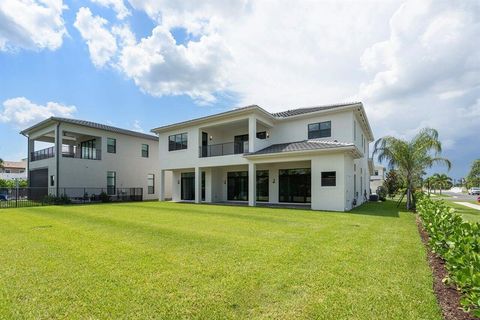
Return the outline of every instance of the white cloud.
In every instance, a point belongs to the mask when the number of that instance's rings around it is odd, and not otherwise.
[[[146,131],[143,129],[139,120],[134,120],[132,127],[132,130],[135,131],[143,133]]]
[[[186,94],[201,103],[214,102],[216,93],[232,92],[238,96],[238,106],[256,103],[271,111],[358,99],[364,102],[376,137],[391,133],[407,138],[424,126],[436,127],[448,146],[454,146],[459,139],[471,136],[480,120],[478,101],[480,97],[480,47],[476,39],[480,33],[480,2],[474,0],[457,2],[445,1],[329,2],[298,2],[293,6],[291,1],[204,1],[128,0],[132,8],[145,11],[155,24],[151,35],[137,41],[126,24],[106,29],[116,41],[117,49],[108,61],[134,81],[141,90],[155,96]],[[171,31],[177,27],[185,29],[188,35],[185,43],[176,43]]]
[[[39,105],[32,102],[28,99],[24,97],[17,97],[3,101],[3,109],[0,113],[0,122],[13,124],[18,127],[24,127],[29,125],[46,119],[53,116],[66,117],[71,117],[77,110],[75,106],[64,105],[56,102],[47,102],[46,105]]]
[[[480,44],[474,40],[480,33],[480,6],[478,2],[471,1],[451,2],[407,1],[395,12],[390,21],[390,33],[389,38],[366,49],[361,59],[363,68],[369,73],[371,78],[360,86],[360,97],[364,100],[371,111],[369,115],[378,135],[388,132],[398,135],[410,131],[412,134],[422,127],[429,126],[439,129],[442,137],[450,147],[457,141],[472,135],[480,122],[480,115],[477,111],[480,97]]]
[[[93,63],[96,67],[101,67],[108,63],[113,58],[117,51],[117,43],[115,38],[105,26],[109,23],[107,20],[98,16],[93,16],[89,8],[81,7],[77,13],[74,25],[78,30],[83,38],[87,43],[91,59]]]
[[[121,20],[125,18],[131,14],[130,12],[125,5],[124,1],[122,0],[91,0],[91,2],[98,4],[105,7],[109,7],[113,9],[117,14],[117,18]]]
[[[213,92],[225,89],[227,77],[226,72],[228,53],[221,40],[217,35],[202,36],[198,42],[191,41],[186,45],[177,45],[171,33],[167,30],[160,26],[153,29],[151,36],[144,38],[137,44],[125,46],[122,50],[119,62],[119,66],[128,77],[132,78],[143,91],[155,96],[185,94],[202,103],[215,101]]]
[[[7,51],[21,49],[28,49],[32,50],[47,49],[54,50],[62,46],[63,38],[67,33],[62,16],[62,12],[66,7],[61,0],[2,0],[0,3],[0,51]]]

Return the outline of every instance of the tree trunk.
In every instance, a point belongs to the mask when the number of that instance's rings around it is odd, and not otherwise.
[[[410,210],[411,208],[411,190],[409,185],[407,188],[407,198],[406,202],[407,210]]]

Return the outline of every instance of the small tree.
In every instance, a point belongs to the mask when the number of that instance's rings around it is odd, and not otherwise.
[[[451,165],[450,161],[440,156],[442,149],[437,130],[425,128],[410,140],[405,140],[389,136],[381,138],[375,142],[373,155],[378,157],[379,162],[387,161],[390,169],[396,168],[405,184],[406,190],[406,206],[408,210],[415,208],[415,199],[413,195],[416,185],[420,182],[425,170],[430,168],[436,164],[446,164],[449,170]]]
[[[453,186],[452,179],[445,174],[438,174],[438,173],[433,175],[433,184],[439,188],[440,195],[442,194],[442,190],[451,188],[452,184]]]
[[[479,187],[480,185],[480,159],[476,159],[473,163],[470,171],[467,177],[467,188],[474,187]]]
[[[393,170],[389,170],[386,174],[386,177],[383,185],[386,189],[388,196],[392,198],[396,195],[401,185],[398,175],[396,171],[397,170],[391,169]]]

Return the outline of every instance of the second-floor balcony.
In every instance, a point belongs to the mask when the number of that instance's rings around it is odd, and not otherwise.
[[[63,145],[61,155],[65,158],[72,158],[94,160],[101,160],[101,150],[99,149],[88,147],[80,147],[67,145]],[[42,160],[55,157],[55,147],[50,147],[32,152],[31,151],[30,158],[31,162]]]
[[[249,151],[248,141],[243,141],[241,142],[232,142],[216,144],[201,146],[199,148],[199,156],[202,158],[207,157],[224,156],[226,155],[243,154]]]

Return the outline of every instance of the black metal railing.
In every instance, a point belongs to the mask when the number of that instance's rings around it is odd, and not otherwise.
[[[101,160],[101,149],[89,148],[83,148],[75,146],[66,145],[62,145],[62,156],[68,158],[77,158],[82,159],[97,160]]]
[[[36,161],[45,159],[49,158],[53,158],[55,155],[55,149],[54,147],[50,147],[44,149],[32,152],[31,151],[30,157],[30,161]]]
[[[80,204],[114,202],[120,202],[143,201],[143,188],[117,188],[114,190],[103,188],[74,187],[70,188],[59,188],[58,193],[56,188],[40,187],[27,187],[25,188],[0,188],[0,209],[5,208],[31,207],[36,206],[71,204]]]
[[[248,140],[243,142],[231,142],[219,144],[215,144],[204,146],[200,146],[199,155],[201,157],[211,157],[229,155],[238,154],[242,154],[248,152]]]

